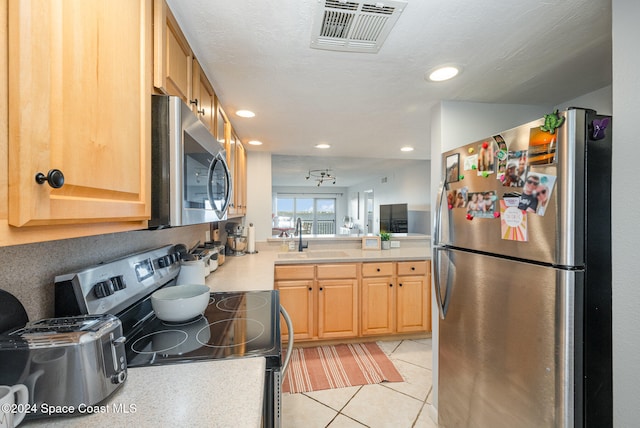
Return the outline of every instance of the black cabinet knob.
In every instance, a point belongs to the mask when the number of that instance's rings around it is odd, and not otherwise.
[[[43,173],[39,172],[36,174],[35,179],[38,184],[42,184],[46,182],[53,188],[61,188],[64,184],[64,175],[60,170],[56,169],[51,169],[46,176]]]
[[[312,291],[312,287],[309,287],[309,291]]]
[[[377,272],[380,272],[380,268],[377,268]]]
[[[400,282],[399,287],[402,287],[403,284],[401,283]]]
[[[388,285],[391,287],[394,285],[391,283]]]

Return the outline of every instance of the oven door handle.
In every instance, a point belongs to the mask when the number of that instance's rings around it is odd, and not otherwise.
[[[283,365],[281,372],[281,382],[284,382],[286,371],[287,370],[292,352],[294,341],[294,332],[292,322],[287,312],[281,304],[280,307],[280,312],[284,319],[287,326],[288,332],[288,343],[285,357]]]

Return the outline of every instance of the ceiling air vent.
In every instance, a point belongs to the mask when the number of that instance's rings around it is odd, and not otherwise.
[[[406,5],[407,1],[361,2],[352,2],[344,0],[319,0],[317,10],[313,24],[311,44],[311,48],[341,51],[377,53]]]

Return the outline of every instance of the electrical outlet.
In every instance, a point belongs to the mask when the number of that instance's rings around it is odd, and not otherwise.
[[[395,241],[391,240],[390,243],[390,247],[393,248],[400,248],[400,241]]]

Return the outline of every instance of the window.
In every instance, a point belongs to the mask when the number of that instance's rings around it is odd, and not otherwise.
[[[315,234],[319,235],[336,233],[336,198],[319,198],[287,196],[276,196],[276,215],[273,222],[273,227],[277,229],[294,229],[297,218],[301,218],[302,224],[303,234]]]

